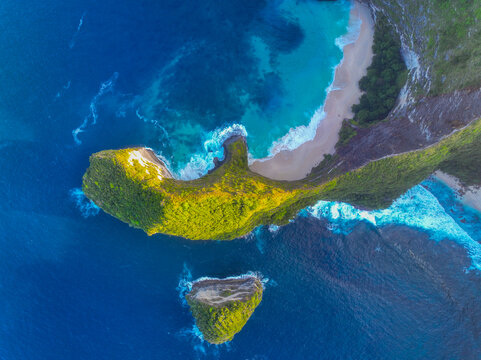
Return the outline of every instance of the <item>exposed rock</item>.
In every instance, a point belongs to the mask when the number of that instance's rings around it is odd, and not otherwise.
[[[205,340],[213,344],[220,344],[232,340],[234,336],[242,329],[252,314],[261,301],[263,292],[263,286],[261,281],[255,276],[244,276],[237,278],[215,279],[210,279],[195,281],[190,292],[185,296],[199,329],[202,333]]]

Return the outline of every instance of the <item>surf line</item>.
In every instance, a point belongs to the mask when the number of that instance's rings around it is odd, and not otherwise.
[[[78,137],[79,133],[84,132],[88,125],[95,125],[97,121],[98,117],[97,105],[100,99],[106,94],[112,92],[117,79],[119,75],[118,72],[114,72],[112,76],[108,80],[104,82],[100,85],[98,93],[94,96],[90,103],[89,107],[90,111],[88,115],[85,116],[83,121],[80,126],[73,130],[72,133],[75,143],[80,146],[81,142]]]

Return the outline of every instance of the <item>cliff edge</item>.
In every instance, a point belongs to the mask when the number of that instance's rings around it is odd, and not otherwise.
[[[102,151],[91,156],[90,165],[83,177],[84,194],[105,211],[134,227],[142,229],[150,235],[160,233],[178,236],[194,240],[230,240],[247,234],[260,225],[284,225],[302,209],[321,200],[346,202],[359,207],[374,209],[387,207],[399,196],[438,170],[443,171],[460,179],[465,185],[479,185],[481,181],[481,119],[471,124],[454,132],[437,143],[419,150],[385,157],[348,172],[340,173],[337,169],[324,176],[297,181],[277,181],[266,178],[251,171],[248,166],[246,141],[241,137],[230,138],[225,145],[225,158],[215,170],[199,179],[188,181],[174,179],[162,164],[145,159],[140,148]]]
[[[213,344],[220,344],[231,340],[245,325],[262,299],[263,290],[263,286],[260,280],[255,276],[244,276],[237,278],[215,279],[206,279],[193,282],[192,290],[185,296],[196,322],[197,326],[202,333],[205,340]]]

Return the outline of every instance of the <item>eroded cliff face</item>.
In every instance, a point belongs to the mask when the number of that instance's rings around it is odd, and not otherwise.
[[[392,120],[404,118],[418,127],[425,144],[436,141],[451,130],[462,126],[481,116],[481,91],[481,64],[478,59],[481,54],[481,11],[481,5],[477,2],[470,2],[455,0],[448,1],[430,0],[425,1],[409,0],[390,1],[386,0],[367,0],[376,17],[381,13],[387,17],[401,39],[403,56],[409,71],[408,81],[400,96],[397,106],[387,119]]]
[[[469,88],[479,88],[481,84],[481,65],[479,61],[481,46],[481,3],[477,1],[453,0],[446,1],[438,0],[399,0],[395,1],[385,0],[362,0],[368,3],[376,16],[380,14],[385,15],[396,30],[400,37],[403,45],[403,53],[408,66],[413,72],[410,83],[417,88],[410,89],[418,95],[427,95],[431,96],[450,93],[459,90]]]
[[[336,168],[336,174],[348,171],[385,156],[414,150],[434,144],[453,132],[481,117],[481,37],[481,3],[456,0],[446,2],[435,0],[420,1],[416,0],[362,0],[370,5],[375,17],[385,15],[401,38],[403,56],[409,70],[408,80],[399,97],[397,106],[392,110],[385,121],[366,129],[359,129],[357,135],[346,145],[338,149],[335,158],[313,170],[312,178],[317,179]]]
[[[243,276],[238,278],[214,279],[209,279],[194,281],[191,291],[186,295],[186,299],[189,305],[196,322],[197,326],[202,333],[205,340],[214,344],[220,344],[231,340],[245,325],[262,299],[263,291],[263,285],[259,278],[255,276]]]

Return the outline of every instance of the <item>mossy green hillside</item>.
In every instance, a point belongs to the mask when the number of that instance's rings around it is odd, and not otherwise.
[[[420,56],[420,61],[425,69],[430,69],[430,82],[423,78],[416,79],[419,83],[418,95],[434,95],[443,94],[471,87],[478,88],[481,84],[481,1],[475,0],[400,0],[396,1],[382,0],[366,0],[388,17],[391,23],[403,37],[406,44]]]
[[[91,156],[90,165],[83,178],[83,192],[106,212],[135,227],[143,229],[149,234],[162,233],[193,239],[232,239],[245,235],[258,226],[271,224],[284,225],[302,209],[314,204],[319,200],[342,201],[366,208],[387,208],[392,201],[439,169],[458,177],[468,185],[481,183],[481,123],[479,120],[428,148],[373,161],[356,170],[342,174],[331,171],[328,178],[309,177],[302,181],[288,182],[270,180],[249,170],[247,162],[247,149],[244,138],[233,138],[225,144],[226,159],[216,170],[200,179],[185,181],[159,176],[157,171],[132,158],[132,149],[102,151]]]
[[[232,280],[228,279],[222,280],[207,280],[195,283],[192,291],[186,295],[186,299],[189,305],[197,326],[202,333],[205,340],[213,344],[220,344],[232,340],[235,334],[241,331],[262,299],[263,291],[262,283],[255,277],[251,277],[244,279]],[[204,286],[209,287],[211,283],[220,283],[216,285],[222,289],[209,289],[211,293],[218,292],[217,297],[218,301],[210,301],[202,299],[197,296]],[[230,287],[222,290],[223,282],[230,283]],[[241,289],[237,290],[238,285]]]
[[[232,239],[250,231],[261,223],[281,220],[287,212],[286,207],[304,197],[308,192],[307,186],[272,181],[250,171],[247,162],[247,149],[244,139],[238,138],[226,144],[226,160],[216,170],[200,179],[189,181],[182,181],[170,178],[159,179],[154,171],[142,165],[134,158],[130,163],[132,149],[102,151],[91,156],[89,168],[84,176],[83,185],[83,192],[108,213],[134,226],[145,230],[148,234],[163,233],[185,237],[191,239]]]

